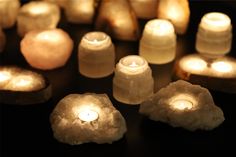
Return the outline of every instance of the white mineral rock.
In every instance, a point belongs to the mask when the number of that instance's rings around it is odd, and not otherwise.
[[[93,142],[100,144],[103,143],[111,143],[118,140],[123,137],[123,135],[126,131],[126,124],[124,119],[118,110],[115,109],[106,94],[70,94],[61,100],[56,107],[52,113],[50,119],[53,132],[56,139],[61,142],[66,143],[73,145],[76,145],[84,143]],[[98,118],[92,121],[87,122],[80,119],[79,115],[85,108],[90,108],[98,114]]]
[[[141,104],[139,112],[145,115],[149,116],[150,119],[157,121],[165,122],[169,124],[174,127],[182,127],[188,130],[193,131],[198,129],[205,130],[211,130],[215,128],[221,124],[224,120],[224,116],[222,110],[218,107],[214,105],[214,102],[212,97],[208,90],[198,85],[193,85],[184,81],[180,80],[170,84],[165,88],[162,89],[151,97],[150,99],[146,101]],[[189,102],[185,104],[179,102],[181,101],[185,101]],[[176,104],[174,101],[178,103],[179,106],[175,106]],[[184,107],[183,105],[189,105]]]

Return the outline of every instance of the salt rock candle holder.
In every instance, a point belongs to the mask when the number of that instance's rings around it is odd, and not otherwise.
[[[32,67],[44,70],[49,70],[64,66],[69,58],[72,52],[73,46],[73,42],[72,40],[66,32],[61,29],[49,29],[47,30],[37,30],[31,31],[25,35],[20,44],[21,46],[21,51],[26,60]]]
[[[175,28],[176,33],[179,34],[184,34],[186,31],[188,26],[190,15],[190,10],[188,0],[159,0],[157,12],[157,17],[161,19],[167,19],[171,21]]]
[[[173,26],[169,21],[160,19],[155,19],[148,21],[145,26],[142,37],[140,41],[139,52],[140,56],[144,57],[149,63],[156,64],[164,64],[173,61],[175,57],[176,51],[176,37]]]
[[[65,8],[64,6],[66,16],[68,21],[72,23],[82,23],[89,24],[93,22],[93,18],[95,13],[95,0],[67,0],[66,4],[65,2]]]
[[[157,4],[158,4],[157,0],[129,0],[130,3],[137,17],[141,19],[151,19],[156,17],[157,8]]]
[[[85,34],[82,39],[79,45],[78,50],[79,70],[81,74],[87,77],[94,78],[98,78],[105,77],[113,73],[115,65],[115,50],[112,42],[110,37],[106,34],[102,32],[90,32],[86,34]]]
[[[216,12],[210,12],[212,13],[208,13],[203,16],[199,25],[197,34],[196,39],[196,48],[199,53],[212,56],[219,56],[227,54],[231,49],[232,37],[232,27],[230,18],[225,14],[224,13]]]
[[[147,115],[151,120],[164,122],[169,124],[174,127],[182,127],[188,130],[193,131],[198,129],[203,130],[211,130],[219,126],[224,120],[224,116],[222,110],[218,107],[214,105],[213,99],[210,93],[207,89],[202,87],[198,85],[194,85],[182,80],[169,84],[167,87],[163,88],[147,100],[143,102],[140,106],[139,112],[142,114]]]
[[[17,15],[20,7],[20,1],[18,0],[0,0],[0,16],[1,14],[0,23],[0,27],[5,28],[9,28],[13,26],[15,24]]]
[[[196,84],[198,84],[204,87],[214,90],[230,93],[236,93],[236,60],[233,58],[225,56],[216,58],[210,58],[196,54],[191,54],[181,58],[181,59],[176,62],[175,69],[175,79],[182,79],[190,82]]]
[[[111,143],[120,139],[126,131],[126,124],[124,119],[118,110],[115,109],[106,94],[95,94],[89,93],[87,94],[71,94],[63,98],[57,105],[51,114],[50,118],[52,130],[53,130],[54,136],[58,141],[72,145],[77,145],[85,143],[92,142],[100,144],[105,143]]]
[[[4,33],[0,27],[0,54],[4,49],[6,41],[6,38]]]
[[[115,75],[113,79],[113,95],[116,100],[123,103],[128,104],[135,105],[139,104],[145,100],[150,96],[153,94],[154,86],[154,81],[152,76],[152,72],[146,60],[143,58],[139,56],[134,55],[130,55],[123,58],[122,58],[116,66],[115,73]]]
[[[45,102],[50,99],[51,95],[51,86],[46,78],[39,74],[31,71],[16,67],[10,66],[0,66],[0,103],[9,104],[18,104],[22,105],[31,104],[41,103]]]
[[[49,29],[56,28],[57,25],[60,19],[60,12],[59,7],[55,4],[47,2],[41,1],[34,1],[26,4],[21,7],[17,18],[17,28],[18,34],[22,37],[28,32],[32,30],[43,29]]]
[[[138,23],[136,16],[127,0],[103,0],[100,5],[97,18],[95,24],[95,28],[98,30],[106,32],[114,38],[121,40],[133,41],[138,40],[140,34],[139,30]]]

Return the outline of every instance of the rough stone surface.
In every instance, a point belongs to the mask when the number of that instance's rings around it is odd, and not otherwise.
[[[145,115],[149,116],[150,119],[157,121],[165,122],[169,124],[174,127],[182,127],[188,130],[194,131],[198,129],[205,130],[211,130],[220,125],[224,120],[224,116],[222,110],[218,107],[214,105],[214,102],[212,97],[208,90],[198,85],[193,85],[185,81],[179,80],[169,85],[165,88],[163,88],[149,99],[141,104],[139,112]],[[195,100],[191,109],[178,110],[171,107],[170,103],[170,99],[180,94],[186,94],[193,97]]]
[[[93,142],[100,144],[105,143],[111,143],[118,140],[123,137],[123,135],[126,131],[126,124],[124,119],[118,110],[114,108],[106,94],[91,94],[71,94],[62,99],[58,104],[52,113],[50,118],[52,129],[54,133],[54,136],[58,141],[72,145],[76,145],[84,143]],[[90,122],[84,122],[78,118],[78,111],[83,107],[88,107],[88,103],[91,108],[96,111],[99,115],[98,119]],[[86,106],[83,104],[87,104]]]

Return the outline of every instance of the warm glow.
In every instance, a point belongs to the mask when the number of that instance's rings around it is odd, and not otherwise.
[[[18,77],[14,79],[14,85],[18,87],[26,87],[31,85],[33,81],[33,80],[31,76],[18,76]]]
[[[139,56],[133,55],[129,55],[131,56],[127,56],[121,59],[118,65],[120,66],[120,70],[124,72],[124,73],[131,74],[135,74],[144,72],[148,67],[148,65],[146,61],[146,60]]]
[[[207,68],[207,64],[203,59],[199,58],[191,57],[191,58],[189,57],[187,58],[186,58],[180,61],[181,66],[185,69],[189,70],[190,71],[202,71],[206,69]]]
[[[40,40],[44,40],[48,42],[53,42],[57,43],[58,42],[63,38],[61,34],[60,33],[56,31],[51,30],[49,31],[45,31],[43,32],[38,34],[36,38]]]
[[[212,66],[211,64],[212,69],[216,70],[215,71],[224,73],[231,72],[233,68],[231,64],[223,61],[220,61],[212,63]]]
[[[80,120],[87,122],[90,122],[98,119],[98,113],[96,111],[89,109],[85,109],[80,111],[78,116]]]
[[[181,94],[177,95],[171,98],[169,102],[169,103],[171,107],[171,108],[179,110],[189,110],[196,106],[197,104],[196,100],[191,96],[187,94]]]
[[[29,12],[33,14],[40,14],[47,13],[49,10],[48,6],[45,4],[39,4],[35,5],[29,8]]]
[[[192,103],[190,101],[182,99],[177,99],[179,100],[175,100],[172,104],[173,107],[179,110],[191,109],[192,107]]]
[[[167,13],[167,18],[176,22],[181,21],[182,20],[184,16],[181,8],[178,7],[178,5],[173,5],[169,7]]]
[[[89,32],[91,33],[87,33],[83,38],[83,39],[85,42],[94,46],[106,45],[109,44],[109,38],[105,33],[101,32]]]
[[[146,24],[145,29],[146,32],[147,30],[147,33],[154,34],[158,36],[168,35],[169,34],[173,34],[174,32],[174,28],[173,26],[169,21],[165,20],[157,19],[155,19],[150,21]]]
[[[11,74],[9,72],[5,71],[0,71],[0,82],[3,82],[9,80],[11,78]]]
[[[204,15],[201,21],[201,26],[208,30],[215,31],[224,31],[229,29],[230,27],[231,29],[231,21],[229,17],[225,14],[218,12],[210,12],[212,13],[208,13]]]

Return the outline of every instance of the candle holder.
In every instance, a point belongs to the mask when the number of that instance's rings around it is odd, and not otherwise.
[[[230,93],[236,93],[236,61],[234,58],[223,56],[225,57],[211,58],[210,58],[196,54],[193,54],[182,57],[179,61],[176,62],[175,69],[175,79],[182,79],[190,82],[196,84],[198,84],[209,89],[225,92]]]
[[[179,34],[184,34],[186,31],[188,26],[190,15],[190,10],[188,0],[159,0],[157,12],[157,17],[161,19],[166,19],[170,20],[173,25],[174,25],[176,33]]]
[[[22,40],[20,46],[21,44],[21,51],[26,60],[32,67],[44,70],[49,70],[64,66],[69,58],[72,52],[73,46],[73,42],[72,40],[66,32],[60,29],[49,29],[47,30],[38,30],[32,31],[26,34],[24,38]]]
[[[55,137],[59,142],[67,143],[72,145],[76,145],[84,143],[93,142],[100,144],[105,143],[111,143],[120,139],[126,131],[126,124],[124,119],[118,110],[115,109],[106,94],[96,94],[88,93],[86,94],[71,94],[62,99],[57,105],[53,111],[50,118],[52,129]]]
[[[37,1],[39,2],[32,1],[34,2],[30,2],[22,6],[19,12],[17,19],[17,28],[18,34],[22,37],[28,32],[32,30],[43,29],[51,29],[56,28],[57,25],[60,19],[60,12],[59,7],[55,4],[47,2],[41,1]]]
[[[157,4],[158,4],[157,0],[129,0],[130,3],[137,17],[141,19],[151,19],[156,17],[157,8]]]
[[[150,96],[153,94],[154,86],[154,81],[152,77],[152,72],[146,60],[143,58],[139,56],[134,55],[130,55],[123,58],[122,58],[116,66],[115,75],[113,79],[113,95],[116,100],[123,103],[136,105],[134,104],[139,104],[145,100]]]
[[[103,0],[100,5],[97,18],[95,24],[95,28],[98,30],[103,31],[110,35],[114,38],[119,40],[123,40],[132,41],[138,40],[140,34],[139,31],[138,22],[136,16],[127,0]]]
[[[214,105],[213,99],[210,93],[207,89],[202,87],[198,85],[194,85],[182,80],[169,84],[167,87],[163,88],[147,100],[140,105],[139,113],[146,115],[151,119],[155,121],[159,121],[167,123],[174,127],[182,127],[188,130],[193,131],[198,129],[205,130],[211,130],[215,128],[221,124],[224,120],[224,116],[222,110],[218,107]]]
[[[85,34],[80,43],[78,49],[79,70],[81,74],[87,77],[94,78],[98,78],[105,77],[113,73],[115,64],[115,50],[112,42],[110,37],[106,34],[102,32],[90,32],[86,34]]]
[[[164,64],[173,61],[175,57],[176,51],[176,37],[173,26],[169,21],[165,20],[158,19],[154,19],[147,22],[144,29],[142,37],[140,41],[140,45],[139,50],[140,56],[144,57],[149,63],[156,64]]]
[[[65,2],[65,8],[64,6],[66,16],[68,21],[72,23],[82,23],[89,24],[93,22],[93,18],[95,13],[95,0],[88,0],[84,1],[78,0],[67,0],[66,4]]]
[[[51,98],[51,86],[49,82],[46,78],[39,74],[31,71],[16,67],[10,66],[0,66],[0,103],[9,104],[16,104],[23,105],[32,104],[36,104],[45,102]]]
[[[5,34],[4,33],[1,28],[0,26],[0,53],[3,52],[5,46],[6,40]]]
[[[205,55],[213,56],[219,56],[224,55],[230,52],[232,39],[232,27],[230,18],[225,14],[218,12],[210,12],[212,13],[208,13],[203,16],[199,25],[197,34],[196,39],[196,48],[198,52]]]
[[[16,16],[17,18],[18,11],[20,7],[20,1],[18,0],[0,0],[0,16],[1,14],[0,22],[0,26],[3,28],[8,28],[13,27],[16,21]]]

